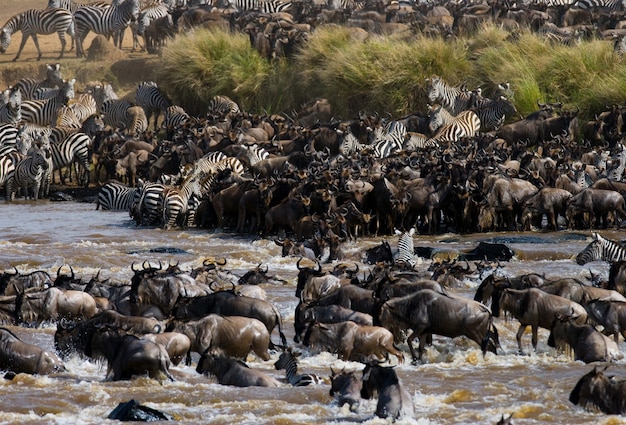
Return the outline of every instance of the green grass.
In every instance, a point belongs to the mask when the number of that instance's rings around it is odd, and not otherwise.
[[[315,31],[303,49],[291,60],[269,61],[260,57],[250,45],[247,35],[201,30],[179,37],[165,48],[158,72],[158,81],[175,100],[192,112],[204,112],[211,97],[217,94],[229,95],[247,111],[272,113],[298,109],[298,105],[318,96],[330,99],[336,117],[351,118],[360,111],[388,113],[396,117],[416,111],[426,112],[426,78],[437,74],[450,84],[466,84],[469,90],[481,86],[486,95],[490,95],[499,83],[509,82],[515,94],[513,101],[521,114],[526,114],[537,109],[537,102],[562,102],[565,106],[579,107],[582,119],[602,111],[607,104],[622,103],[626,87],[626,70],[621,59],[614,55],[611,42],[600,40],[585,41],[575,46],[555,45],[530,32],[523,32],[514,38],[497,26],[485,25],[478,33],[470,38],[447,40],[417,36],[410,40],[391,36],[370,36],[365,42],[353,37],[350,29],[341,27],[323,28]]]

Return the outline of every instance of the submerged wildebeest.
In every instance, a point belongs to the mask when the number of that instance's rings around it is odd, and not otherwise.
[[[252,350],[260,358],[267,361],[270,357],[268,350],[270,343],[270,336],[266,327],[257,319],[239,316],[223,316],[215,314],[211,314],[201,319],[186,322],[174,320],[168,325],[167,330],[183,333],[191,340],[190,349],[200,354],[207,352],[218,352],[244,360]],[[187,364],[192,363],[189,351],[187,357]]]
[[[584,305],[590,319],[597,324],[603,326],[603,333],[606,335],[613,335],[615,343],[618,342],[620,332],[625,339],[626,337],[626,302],[599,300],[591,300]]]
[[[599,410],[607,414],[622,414],[626,413],[626,380],[616,380],[612,377],[604,374],[608,366],[601,370],[596,367],[580,379],[570,394],[569,401],[576,405],[579,405],[588,410]]]
[[[412,331],[407,340],[414,361],[421,360],[427,340],[434,334],[450,337],[466,336],[477,343],[481,348],[483,355],[488,351],[495,353],[499,345],[498,332],[494,325],[491,313],[487,307],[473,300],[451,296],[426,289],[413,294],[389,300],[382,305],[380,315],[380,321],[383,326],[392,331],[397,341],[401,338],[402,332],[409,329]],[[415,352],[412,341],[419,337],[419,357]]]
[[[72,319],[89,319],[97,313],[97,307],[95,299],[90,295],[82,291],[72,290],[64,290],[54,287],[40,291],[18,292],[15,303],[18,323],[37,324],[50,320],[55,321],[63,318]]]
[[[363,360],[375,356],[379,359],[389,359],[389,354],[395,355],[401,364],[404,360],[403,354],[394,345],[394,336],[389,330],[379,326],[363,326],[350,321],[325,324],[323,323],[311,323],[307,329],[303,341],[304,346],[312,346],[337,353],[340,359],[349,360]]]
[[[355,371],[346,372],[345,370],[338,372],[334,371],[331,366],[331,377],[331,388],[329,394],[337,399],[339,406],[342,406],[347,403],[351,411],[356,411],[360,404],[362,384],[363,386],[362,380],[357,377]]]
[[[376,411],[376,415],[382,418],[386,418],[390,417],[394,420],[402,418],[411,418],[415,417],[414,405],[410,394],[402,384],[393,367],[384,367],[377,364],[367,364],[363,371],[361,395],[363,398],[368,399],[378,394],[378,401]]]
[[[244,362],[219,354],[203,353],[199,359],[196,371],[201,374],[209,373],[215,376],[220,384],[242,387],[254,386],[273,387],[277,387],[282,386],[278,381],[261,371],[249,368]]]
[[[62,361],[52,352],[46,351],[34,345],[22,341],[16,335],[6,328],[0,328],[0,369],[18,373],[39,374],[44,375],[56,372],[65,371],[65,367]]]
[[[166,349],[160,344],[115,330],[98,330],[91,336],[91,341],[85,351],[85,355],[92,358],[106,358],[108,366],[106,376],[106,381],[128,380],[135,376],[147,375],[151,378],[159,380],[174,380],[169,371],[171,362]]]
[[[557,315],[551,328],[548,343],[549,346],[564,350],[569,347],[574,353],[575,360],[580,360],[586,363],[598,361],[617,361],[624,357],[619,348],[616,342],[599,332],[592,326],[588,324],[578,324],[571,321],[569,317]]]

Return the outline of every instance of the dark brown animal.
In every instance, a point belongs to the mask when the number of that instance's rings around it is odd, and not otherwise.
[[[335,397],[339,405],[342,406],[347,403],[351,411],[356,411],[360,404],[362,384],[362,380],[357,377],[354,371],[347,372],[343,370],[339,372],[334,371],[331,366],[331,377],[330,375],[331,383],[330,396]]]
[[[588,410],[599,410],[607,414],[615,414],[617,415],[626,413],[626,380],[616,380],[612,377],[604,374],[608,366],[601,370],[596,367],[580,379],[570,394],[569,401],[576,405],[579,405]]]
[[[204,374],[208,373],[216,376],[220,384],[241,387],[255,386],[270,387],[278,387],[282,385],[275,379],[258,370],[250,369],[244,362],[229,358],[223,355],[203,353],[198,363],[196,370],[199,373]]]
[[[16,373],[22,373],[46,375],[51,373],[65,371],[65,367],[62,361],[54,353],[46,351],[34,345],[24,342],[9,330],[5,328],[0,328],[0,369],[10,371]]]

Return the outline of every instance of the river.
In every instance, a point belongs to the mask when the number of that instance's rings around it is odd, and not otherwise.
[[[326,384],[311,387],[241,388],[221,386],[211,377],[199,375],[193,366],[178,365],[170,369],[176,381],[160,383],[144,377],[122,382],[103,382],[106,366],[74,357],[66,362],[67,372],[46,376],[19,375],[12,381],[0,380],[0,423],[41,424],[91,424],[118,423],[106,418],[118,403],[132,399],[170,414],[180,424],[317,424],[386,423],[373,415],[376,401],[364,400],[356,414],[337,405],[329,395],[329,368],[354,370],[363,368],[359,363],[339,361],[335,355],[321,353],[298,346],[303,353],[299,361],[299,371],[318,374],[326,379]],[[168,230],[136,227],[125,212],[96,211],[94,204],[42,200],[35,202],[0,203],[0,266],[4,271],[16,267],[21,272],[44,270],[55,276],[60,266],[67,274],[71,265],[77,276],[87,280],[100,270],[100,278],[110,278],[114,281],[129,281],[132,274],[131,265],[145,261],[178,263],[184,271],[200,265],[205,258],[227,258],[227,268],[239,275],[261,263],[268,265],[269,273],[287,280],[289,284],[264,286],[269,300],[279,308],[287,329],[287,338],[292,342],[295,299],[296,258],[281,258],[280,249],[273,241],[203,230]],[[538,350],[526,356],[518,355],[515,337],[517,322],[496,318],[495,323],[499,331],[502,350],[497,356],[489,353],[484,358],[475,343],[463,338],[451,339],[435,336],[433,346],[427,349],[424,362],[418,366],[407,362],[395,368],[413,398],[417,419],[397,422],[424,424],[495,424],[501,416],[514,414],[514,424],[626,424],[626,418],[587,412],[568,401],[568,396],[578,379],[594,367],[572,359],[547,346],[548,331],[540,329]],[[472,248],[480,240],[506,242],[517,254],[515,259],[503,265],[502,273],[513,275],[535,271],[550,277],[574,277],[586,279],[590,270],[608,277],[608,265],[599,261],[580,267],[571,258],[589,242],[590,232],[555,232],[551,233],[498,233],[463,235],[414,236],[415,246],[430,246],[446,253]],[[50,325],[37,329],[9,327],[22,339],[52,351],[55,327]],[[346,251],[353,261],[359,260],[364,249],[381,243],[381,237],[346,243]],[[284,371],[274,371],[273,364],[279,354],[272,352],[272,360],[265,362],[250,355],[248,364],[284,381]],[[472,275],[452,291],[471,298],[481,279]],[[626,377],[626,360],[611,366],[609,371],[618,377]],[[607,238],[619,240],[626,238],[625,231],[601,231]],[[150,252],[165,247],[181,250],[176,254]],[[530,352],[530,332],[524,335],[525,345]],[[426,270],[431,260],[425,260],[416,267]],[[394,248],[398,237],[387,237]],[[625,343],[621,340],[620,348],[626,352]]]

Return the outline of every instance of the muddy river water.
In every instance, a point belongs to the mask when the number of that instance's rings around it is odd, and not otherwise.
[[[0,271],[16,267],[22,272],[44,270],[54,275],[60,266],[71,265],[78,276],[88,280],[95,272],[119,282],[130,281],[132,264],[148,261],[177,262],[184,271],[198,266],[208,257],[228,259],[227,267],[239,275],[261,263],[266,264],[270,273],[286,280],[288,284],[264,286],[269,300],[279,308],[286,326],[288,340],[292,340],[295,297],[296,258],[282,258],[278,247],[273,241],[204,230],[168,230],[136,227],[125,212],[96,212],[94,204],[41,201],[31,202],[0,203]],[[0,380],[0,423],[43,424],[91,424],[116,423],[105,418],[119,402],[131,399],[171,414],[179,424],[315,424],[386,423],[373,416],[375,401],[363,401],[359,413],[354,413],[332,402],[328,384],[299,388],[240,388],[221,386],[213,378],[197,374],[194,366],[179,365],[171,368],[175,381],[162,383],[146,378],[120,382],[103,382],[106,366],[74,357],[67,361],[67,372],[48,376],[19,375],[12,381]],[[398,374],[412,396],[417,416],[416,420],[403,420],[398,423],[437,424],[495,424],[501,415],[514,414],[514,424],[626,424],[626,418],[587,412],[568,401],[568,396],[578,379],[593,367],[558,353],[547,345],[548,331],[540,329],[538,350],[527,356],[518,356],[515,338],[518,323],[497,318],[495,322],[500,334],[502,349],[499,354],[484,357],[473,342],[462,338],[452,339],[435,336],[433,346],[428,348],[422,365],[412,365],[408,362],[397,366]],[[530,272],[545,273],[547,277],[574,277],[586,279],[591,271],[608,277],[608,265],[602,261],[579,267],[571,258],[589,242],[590,232],[555,232],[551,233],[497,233],[462,235],[414,236],[415,246],[429,246],[446,253],[472,248],[480,240],[506,242],[516,253],[516,259],[504,264],[503,273],[513,275]],[[329,378],[330,368],[362,369],[362,364],[337,360],[336,355],[299,348],[303,351],[298,370]],[[38,329],[10,328],[24,340],[52,350],[55,327],[50,325]],[[359,261],[365,249],[380,243],[381,237],[363,239],[345,244],[350,260]],[[273,364],[279,353],[272,353],[271,361],[264,362],[251,355],[247,363],[284,381],[284,371],[274,371]],[[466,279],[452,291],[471,298],[481,278],[476,275]],[[618,377],[626,377],[626,361],[611,366],[610,371]],[[626,238],[626,232],[602,231],[607,238],[620,240]],[[149,252],[162,247],[178,248],[179,254]],[[431,260],[425,260],[416,267],[426,270]],[[523,341],[530,352],[530,336],[527,332]],[[387,237],[393,248],[398,237]],[[626,344],[621,340],[620,348],[626,352]]]

